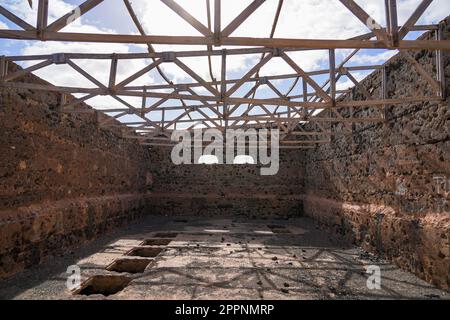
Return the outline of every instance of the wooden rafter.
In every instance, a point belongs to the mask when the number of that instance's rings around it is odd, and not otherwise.
[[[423,0],[402,27],[398,25],[396,0],[385,0],[386,18],[386,28],[382,27],[353,0],[338,0],[372,31],[346,40],[326,39],[295,39],[273,38],[284,0],[279,1],[269,38],[230,37],[265,1],[254,0],[227,25],[222,29],[221,7],[225,2],[215,0],[212,20],[209,5],[211,0],[206,0],[208,21],[207,27],[195,18],[174,0],[160,0],[169,8],[199,32],[201,36],[180,36],[150,35],[146,33],[133,9],[129,0],[123,0],[126,8],[140,34],[93,34],[61,32],[60,30],[99,5],[104,0],[86,0],[73,10],[48,25],[48,0],[38,0],[36,27],[32,26],[1,5],[0,14],[24,30],[0,30],[0,38],[26,40],[101,42],[146,44],[148,53],[119,53],[115,54],[73,53],[9,57],[0,57],[0,87],[58,92],[64,97],[71,93],[84,95],[80,98],[69,100],[61,98],[61,112],[92,112],[86,108],[78,109],[74,107],[98,95],[109,95],[124,107],[108,108],[101,111],[118,113],[113,117],[102,121],[101,126],[121,126],[116,120],[128,114],[138,116],[141,120],[135,123],[123,123],[128,126],[136,125],[135,130],[150,130],[151,134],[169,132],[182,122],[192,128],[197,123],[223,130],[248,127],[263,128],[275,127],[284,132],[281,138],[288,144],[296,144],[285,139],[296,135],[305,138],[306,143],[325,142],[334,134],[331,129],[331,123],[341,122],[350,131],[352,122],[382,122],[382,117],[354,117],[353,108],[372,107],[378,109],[410,102],[437,101],[445,97],[445,78],[443,70],[443,50],[450,50],[450,40],[443,40],[438,25],[416,26],[417,22],[433,0]],[[361,49],[381,49],[398,49],[404,53],[407,60],[437,93],[433,97],[416,96],[393,99],[386,95],[386,81],[383,81],[382,99],[375,98],[365,89],[361,88],[365,101],[345,101],[339,98],[349,90],[336,90],[336,84],[342,76],[346,76],[355,86],[360,85],[351,72],[360,71],[383,70],[383,66],[344,66]],[[22,77],[53,64],[66,64],[94,84],[95,88],[67,87],[16,81]],[[329,50],[329,69],[305,72],[287,53],[291,52],[323,49]],[[226,78],[227,56],[261,53],[261,60],[239,79]],[[104,84],[77,63],[77,59],[98,59],[111,61],[108,83]],[[118,62],[124,59],[152,59],[152,63],[116,84]],[[430,75],[407,51],[424,49],[436,51],[437,78]],[[260,77],[259,73],[262,67],[271,60],[273,56],[279,56],[293,69],[294,73]],[[192,83],[174,84],[160,67],[163,62],[175,64],[193,79]],[[208,57],[211,81],[207,81],[180,59],[187,57]],[[156,52],[152,44],[206,45],[206,50],[167,52]],[[153,70],[157,70],[167,84],[129,85],[134,81]],[[411,30],[436,30],[437,36],[432,40],[403,40]],[[34,65],[8,74],[8,61],[37,61]],[[223,59],[220,80],[214,79],[211,63],[211,56],[219,56]],[[352,48],[352,52],[336,67],[335,49]],[[294,80],[287,93],[283,93],[274,80],[288,80]],[[257,90],[263,86],[275,94],[272,98],[256,98]],[[320,132],[308,132],[301,129],[301,123],[313,122]],[[142,98],[140,106],[136,107],[124,100],[124,96]],[[162,112],[162,121],[153,121],[148,118],[155,112]],[[328,74],[328,79],[323,83],[315,81],[313,77]],[[212,46],[243,46],[239,48],[213,50]],[[246,84],[253,85],[245,94],[238,90]],[[210,94],[196,94],[195,88],[206,89]],[[169,100],[179,100],[181,105],[169,105]],[[176,113],[175,118],[168,120],[168,111]],[[158,99],[147,107],[148,98]],[[302,93],[293,93],[300,83]],[[167,88],[170,92],[158,92]],[[188,105],[184,100],[196,103]],[[350,111],[341,113],[345,108]]]

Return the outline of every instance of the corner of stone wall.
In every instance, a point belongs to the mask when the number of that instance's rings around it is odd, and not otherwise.
[[[397,265],[446,290],[450,289],[450,219],[448,182],[450,178],[448,160],[450,156],[450,120],[449,113],[450,99],[438,102],[430,101],[387,107],[387,122],[379,124],[354,124],[351,133],[334,137],[329,145],[320,146],[306,153],[305,195],[304,206],[305,215],[312,217],[325,229],[342,235],[369,251],[377,252]],[[415,95],[432,94],[432,90],[408,62],[400,55],[394,56],[386,65],[391,98]],[[361,86],[371,90],[377,97],[380,93],[381,73],[375,72],[362,81],[344,100],[359,99],[363,97]],[[433,66],[434,60],[427,50],[416,51],[415,58],[431,75],[435,71]],[[450,52],[444,52],[445,75],[447,84],[450,83]],[[445,39],[450,39],[450,16],[441,23]],[[366,108],[360,113],[368,116],[376,114],[376,109]],[[342,125],[336,124],[332,131],[342,133]],[[432,32],[422,37],[433,37]]]

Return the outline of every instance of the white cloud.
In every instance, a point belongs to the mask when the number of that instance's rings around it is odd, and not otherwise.
[[[369,55],[371,54],[359,54],[352,58],[351,61],[358,64],[362,65],[373,64],[382,64],[399,52],[397,50],[393,50],[391,51],[385,51],[380,53]]]
[[[368,29],[337,0],[285,0],[275,34],[277,38],[318,39],[344,39],[368,32]],[[133,7],[146,32],[151,35],[173,35],[197,36],[202,35],[159,0],[132,0]],[[44,54],[60,52],[79,52],[102,53],[123,52],[145,52],[145,46],[121,44],[93,43],[30,42],[22,50],[21,54]],[[269,36],[278,0],[268,0],[234,32],[231,36],[265,37]],[[52,66],[35,73],[57,85],[90,87],[92,84],[67,66]],[[303,70],[310,71],[328,68],[328,54],[326,50],[287,53]],[[119,26],[128,18],[124,9],[124,19],[116,22],[117,27],[109,21],[109,28],[102,27],[102,21],[89,20],[84,16],[65,28],[64,32],[107,33],[118,33]],[[238,77],[244,74],[259,61],[261,55],[248,55],[227,57],[227,78]],[[419,22],[423,24],[436,23],[450,12],[450,0],[435,0]],[[31,24],[35,25],[37,6],[31,9],[26,0],[4,0],[2,4]],[[76,63],[106,85],[109,75],[109,62],[97,60],[81,60]],[[222,1],[222,28],[234,19],[252,0]],[[391,57],[396,51],[372,52],[364,51],[352,58],[351,62],[355,64],[381,64]],[[184,8],[205,25],[207,25],[205,0],[175,0]],[[380,23],[385,25],[384,3],[380,0],[357,0],[358,4],[362,7]],[[128,60],[119,62],[117,81],[120,81],[152,61]],[[181,60],[205,80],[210,80],[207,57],[181,59]],[[260,76],[287,73],[293,73],[292,68],[279,58],[275,58],[261,69]],[[51,0],[49,8],[49,24],[75,7],[62,0]],[[398,0],[399,23],[403,24],[422,0]],[[185,72],[173,64],[163,64],[161,67],[174,82],[188,82],[193,81]],[[205,50],[207,46],[177,45],[155,45],[156,51],[197,50]],[[103,107],[107,106],[116,107],[121,106],[117,101],[103,97],[98,97],[89,101],[95,106]],[[161,80],[154,70],[136,81],[132,84],[151,84]],[[215,77],[220,77],[221,57],[212,57],[213,73]],[[118,5],[116,0],[105,0],[104,4],[92,10],[99,10]],[[337,50],[338,61],[352,50]],[[353,85],[348,80],[338,83],[339,88]],[[140,106],[139,99],[127,98],[129,102]],[[354,76],[359,80],[364,75],[355,72]],[[8,27],[0,21],[0,28]],[[213,19],[214,1],[211,1]],[[204,95],[205,90],[196,90]]]
[[[354,87],[354,83],[349,79],[345,76],[341,79],[341,80],[336,83],[336,89],[339,90],[345,90]],[[351,75],[359,82],[365,78],[368,74],[368,72],[352,72]]]
[[[133,46],[125,44],[91,43],[63,42],[30,42],[23,49],[21,53],[25,55],[30,55],[60,53],[109,53],[116,52],[125,53],[132,52]],[[49,81],[53,84],[61,86],[77,86],[89,88],[95,87],[95,85],[68,65],[52,65],[34,72],[38,76]],[[107,85],[109,78],[110,64],[108,60],[88,60],[74,60],[75,63],[103,84]],[[117,77],[117,83],[149,64],[151,60],[123,60],[118,64]],[[21,1],[7,1],[5,5],[32,25],[36,15],[36,6],[31,10],[26,0]],[[64,29],[65,32],[106,33],[117,33],[113,29],[104,29],[88,24],[81,18],[71,24]],[[50,3],[49,10],[49,23],[50,23],[73,9],[73,6],[67,4],[61,0],[54,0]],[[103,96],[99,96],[87,101],[94,107],[107,108],[121,108],[125,106],[116,100]],[[154,78],[149,74],[147,74],[130,84],[132,85],[141,85],[154,83]],[[124,100],[137,106],[140,106],[140,100],[135,98],[125,97]],[[24,64],[26,66],[37,63],[35,60]]]

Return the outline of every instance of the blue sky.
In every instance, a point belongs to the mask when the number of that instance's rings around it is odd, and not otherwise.
[[[368,32],[367,28],[340,4],[338,0],[285,0],[275,37],[296,38],[331,38],[344,39]],[[137,32],[121,0],[104,0],[106,1],[61,31],[96,33],[115,33],[128,34]],[[115,44],[95,44],[0,40],[0,55],[39,54],[61,52],[146,52],[146,46]],[[133,0],[132,4],[147,34],[162,35],[199,35],[196,31],[158,0]],[[278,0],[267,0],[232,36],[268,37]],[[66,66],[51,66],[35,74],[57,85],[93,87],[88,81]],[[305,71],[328,69],[327,51],[302,52],[289,54]],[[227,78],[238,78],[244,74],[259,61],[260,55],[251,55],[243,57],[231,57],[228,62]],[[382,64],[396,52],[383,50],[363,50],[346,65],[363,65]],[[437,23],[450,13],[450,0],[435,0],[418,24]],[[4,0],[1,4],[34,26],[36,8],[30,9],[26,0]],[[81,0],[49,0],[50,23],[84,1]],[[224,26],[250,3],[250,0],[222,1],[222,22]],[[106,82],[110,66],[102,61],[80,61],[76,62],[102,82]],[[357,0],[358,4],[384,26],[384,0]],[[178,0],[177,2],[206,25],[206,8],[204,0]],[[286,73],[293,73],[292,69],[283,62],[275,59],[262,68],[260,76]],[[119,65],[118,81],[125,78],[133,72],[142,68],[151,61],[125,61]],[[399,24],[404,23],[421,0],[398,0]],[[206,58],[191,58],[182,60],[206,80],[210,80]],[[162,67],[169,77],[179,83],[193,81],[183,71],[173,65],[164,64]],[[107,97],[96,97],[87,102],[97,109],[123,107],[116,101]],[[132,84],[137,85],[163,83],[161,78],[154,70]],[[206,49],[200,46],[177,46],[155,45],[157,51]],[[0,15],[0,29],[18,29],[14,24]],[[275,97],[274,93],[267,88],[261,88],[257,94],[257,98]],[[285,93],[292,84],[292,80],[276,82],[280,91]],[[220,62],[218,57],[213,59],[214,76],[220,75]],[[344,76],[337,86],[342,89],[350,87],[352,83]],[[338,64],[350,50],[337,50]],[[124,98],[137,107],[141,104],[140,99]],[[136,116],[125,116],[119,119],[124,122],[137,120]],[[368,73],[354,72],[353,76],[359,80],[365,77]],[[242,95],[251,87],[247,85],[238,90],[235,95]],[[158,120],[161,116],[159,111],[149,115],[150,120]],[[180,113],[173,111],[166,114],[166,119],[174,118]],[[313,77],[318,83],[326,81],[326,76]],[[302,89],[300,84],[294,89],[293,94],[301,94]],[[414,32],[408,35],[409,40],[417,37],[420,33]],[[180,101],[169,101],[164,105],[180,105]],[[147,105],[151,105],[157,99],[148,99]],[[245,111],[245,105],[235,115]]]

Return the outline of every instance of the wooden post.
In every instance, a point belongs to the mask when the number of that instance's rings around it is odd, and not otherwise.
[[[381,85],[381,97],[383,100],[387,99],[388,94],[387,89],[387,80],[388,82],[387,75],[387,69],[385,65],[382,70]],[[387,106],[385,103],[383,106],[383,116],[387,121]]]
[[[398,22],[397,5],[396,0],[385,0],[386,20],[387,26],[387,30],[389,35],[390,41],[392,46],[397,46],[399,41],[399,33]]]
[[[116,53],[115,55],[114,53],[111,60],[110,74],[109,83],[109,89],[112,91],[115,85],[117,72],[117,62],[118,62]]]
[[[439,95],[441,96],[442,100],[446,99],[447,90],[445,73],[444,64],[444,58],[443,51],[441,50],[437,50],[436,53],[436,62],[437,78],[440,84],[440,91]],[[438,29],[436,31],[436,40],[440,41],[443,40],[444,25],[439,25]]]
[[[221,37],[221,0],[215,0],[214,13],[214,39],[215,45],[220,45]]]
[[[0,59],[0,81],[3,81],[7,74],[7,61],[5,57],[6,56],[1,56]]]
[[[221,82],[220,95],[221,101],[219,102],[223,103],[223,115],[225,122],[225,127],[227,122],[226,119],[226,106],[225,102],[227,97],[226,96],[227,87],[226,86],[226,63],[227,53],[225,48],[223,51],[222,49],[222,54],[221,73]],[[222,125],[222,120],[221,123]]]
[[[335,54],[335,50],[330,48],[329,53],[329,58],[330,78],[330,94],[332,101],[334,107],[336,100],[336,73],[335,68],[336,70]]]
[[[39,0],[38,6],[37,21],[37,25],[36,23],[37,29],[37,38],[43,40],[44,40],[45,36],[45,30],[47,26],[48,18],[48,0]]]
[[[141,116],[144,117],[145,117],[146,100],[146,96],[147,88],[148,87],[144,86],[143,89],[142,103],[141,108]]]
[[[60,102],[58,107],[58,111],[60,112],[64,112],[63,105],[64,107],[67,103],[67,95],[65,93],[61,93],[60,98]]]

